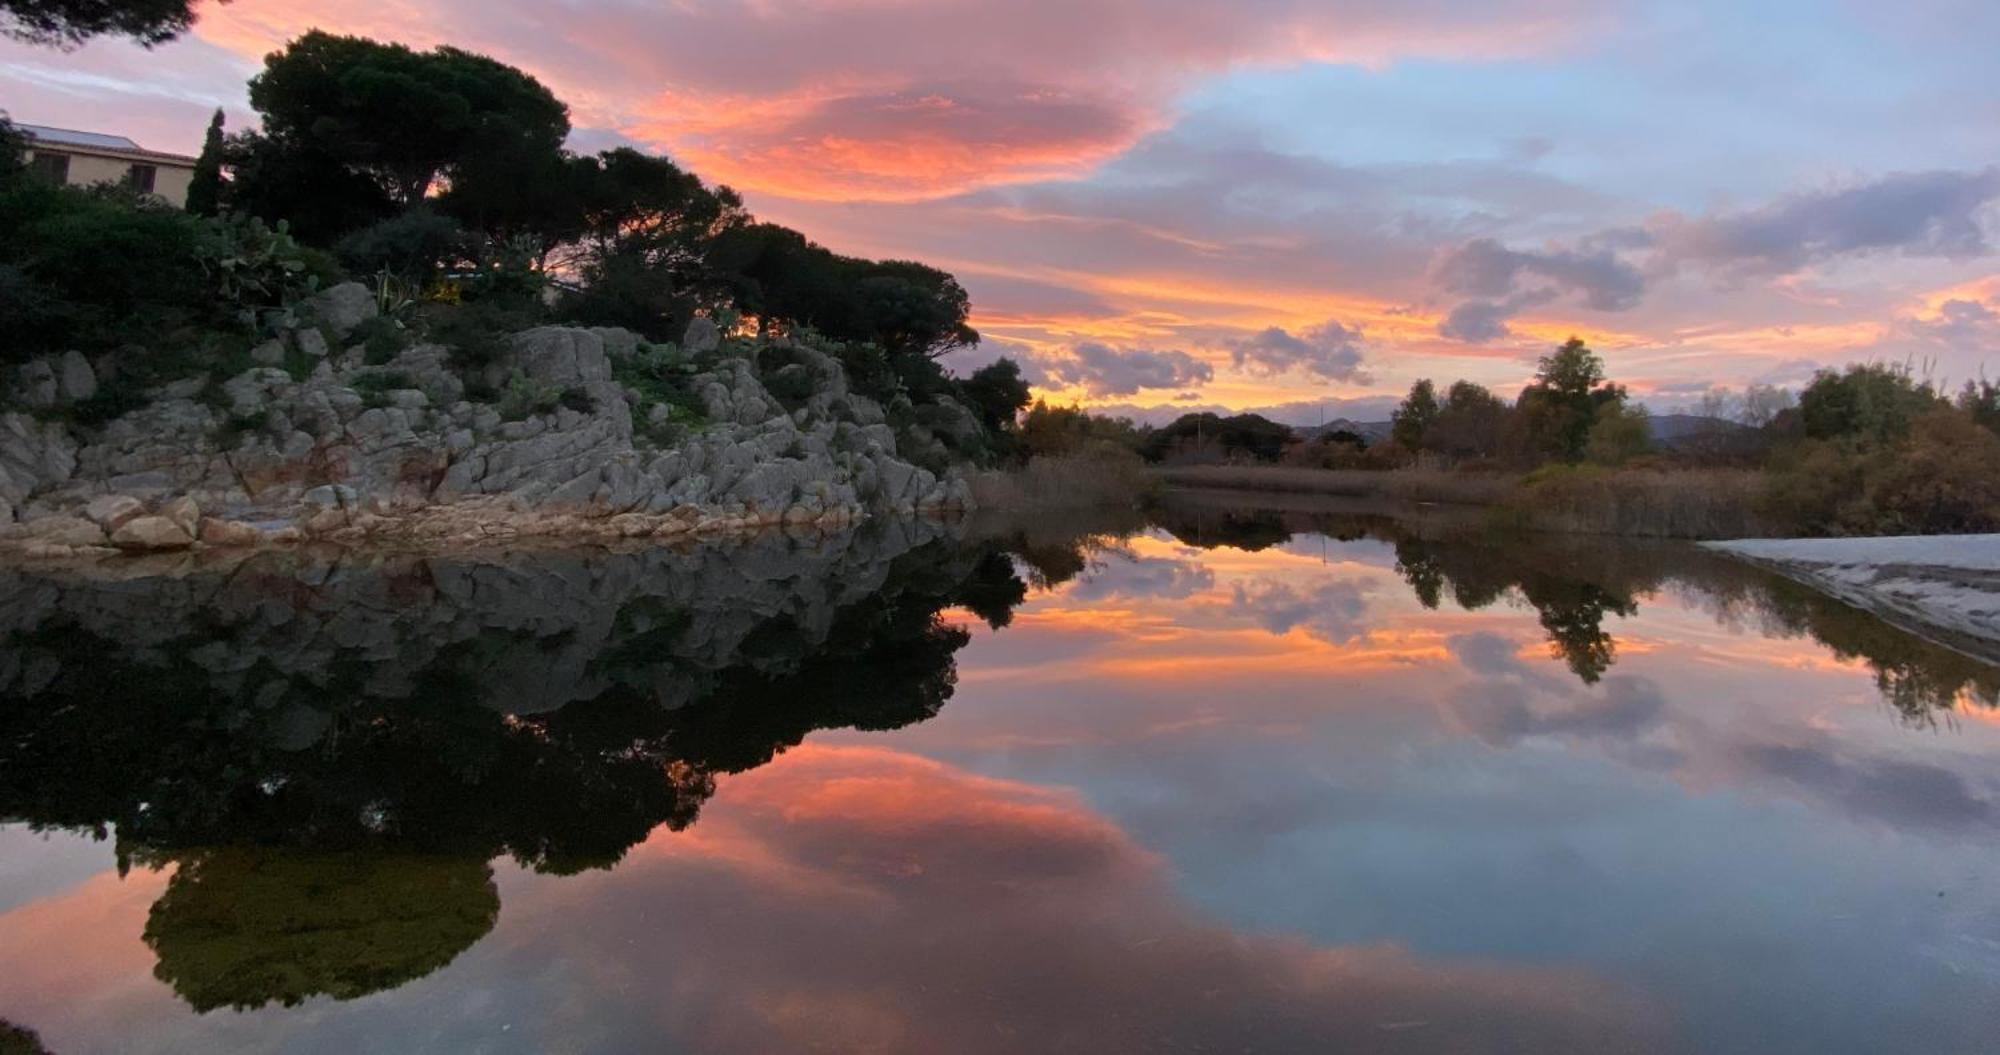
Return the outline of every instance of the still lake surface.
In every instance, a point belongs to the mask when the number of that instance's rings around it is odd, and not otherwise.
[[[877,524],[823,543],[773,537],[713,548],[437,557],[265,554],[241,564],[118,563],[87,574],[0,568],[0,1015],[54,1052],[1995,1051],[2000,1030],[2000,671],[1757,571],[1674,545],[1496,538],[1449,524],[1182,495],[1151,516],[1092,523]]]

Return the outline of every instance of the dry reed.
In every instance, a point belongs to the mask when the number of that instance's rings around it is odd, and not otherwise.
[[[1490,505],[1501,501],[1519,489],[1520,477],[1506,474],[1458,473],[1419,468],[1385,471],[1318,469],[1293,467],[1233,465],[1204,465],[1172,468],[1158,471],[1162,479],[1171,486],[1394,499],[1403,501],[1479,505]]]
[[[976,474],[970,479],[975,505],[991,510],[1076,509],[1109,505],[1131,506],[1155,489],[1156,483],[1137,457],[1123,452],[1099,452],[1036,457],[1023,468],[1004,471],[992,470]]]
[[[1495,525],[1533,531],[1702,539],[1746,537],[1790,533],[1765,512],[1763,475],[1757,470],[1729,469],[1653,470],[1555,467],[1524,476],[1492,473],[1461,473],[1419,468],[1386,471],[1338,470],[1260,466],[1210,465],[1157,470],[1157,475],[1171,486],[1295,494],[1313,494],[1398,501],[1492,507]]]

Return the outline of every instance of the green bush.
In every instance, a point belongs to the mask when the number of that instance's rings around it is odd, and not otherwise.
[[[1837,441],[1866,450],[1894,445],[1908,435],[1916,419],[1945,403],[1929,382],[1919,382],[1907,367],[1873,363],[1851,365],[1841,372],[1821,370],[1799,396],[1798,410],[1806,436],[1813,439]]]
[[[1598,407],[1595,420],[1586,439],[1584,453],[1587,460],[1600,465],[1619,466],[1647,453],[1652,446],[1649,416],[1643,407],[1607,402]]]
[[[390,362],[409,345],[409,333],[397,322],[388,316],[378,315],[365,320],[351,331],[348,338],[350,343],[359,342],[363,348],[364,361],[367,365],[380,366]]]
[[[1980,426],[1970,414],[1939,405],[1913,418],[1901,443],[1872,450],[1829,439],[1807,440],[1781,453],[1768,470],[1765,499],[1772,513],[1801,533],[1842,535],[2000,531],[2000,438]]]
[[[562,405],[566,390],[558,384],[535,381],[516,369],[511,376],[507,387],[499,401],[499,411],[504,421],[522,420],[531,416],[551,413]]]
[[[212,284],[214,296],[220,305],[235,311],[239,319],[255,324],[268,313],[285,313],[314,292],[339,280],[341,272],[329,254],[300,245],[282,221],[273,228],[248,215],[226,214],[218,218],[199,220],[207,236],[202,265]]]
[[[700,368],[674,344],[654,344],[643,344],[631,354],[615,357],[612,366],[614,380],[640,396],[632,408],[635,432],[662,446],[667,445],[685,429],[706,424],[706,406],[692,383]],[[669,428],[654,428],[649,421],[650,407],[661,403],[669,408]]]
[[[0,293],[0,321],[5,323],[9,339],[0,342],[0,358],[17,361],[69,348],[104,350],[130,343],[150,343],[210,319],[217,301],[205,265],[215,243],[204,221],[156,202],[112,189],[62,187],[29,177],[0,178]]]
[[[273,229],[250,217],[196,217],[151,198],[113,187],[70,188],[19,174],[0,177],[0,323],[9,338],[0,344],[0,358],[19,360],[74,348],[95,353],[137,344],[163,354],[172,346],[197,346],[210,334],[250,332],[272,321],[292,321],[291,309],[307,295],[340,276],[328,255],[297,244],[281,226]]]
[[[2000,438],[1978,425],[1969,415],[1938,407],[1913,421],[1908,442],[1896,457],[1883,459],[1870,493],[1886,530],[1925,533],[1983,532],[2000,529]]]
[[[359,275],[389,274],[423,288],[460,257],[468,237],[457,221],[421,206],[343,236],[335,246],[335,253],[350,272]]]

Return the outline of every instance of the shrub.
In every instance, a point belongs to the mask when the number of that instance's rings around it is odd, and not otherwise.
[[[484,379],[486,368],[501,361],[509,350],[511,335],[534,326],[539,322],[538,313],[529,310],[490,302],[430,302],[418,310],[413,326],[429,341],[450,348],[450,362],[465,384],[468,399],[490,402],[500,397]]]
[[[379,315],[367,319],[354,328],[347,339],[351,342],[359,342],[363,348],[364,363],[371,366],[379,366],[390,362],[409,345],[409,333],[391,317]]]
[[[1830,440],[1806,440],[1777,453],[1765,473],[1761,504],[1773,519],[1787,526],[1790,531],[1810,535],[1849,534],[1849,525],[1863,523],[1872,519],[1866,506],[1867,458]]]
[[[1907,367],[1874,363],[1850,365],[1841,373],[1820,370],[1799,397],[1798,410],[1807,438],[1840,441],[1866,450],[1894,445],[1907,435],[1916,419],[1944,402],[1928,382],[1919,382]]]
[[[706,406],[693,386],[692,379],[700,368],[674,344],[642,344],[629,355],[614,357],[612,367],[614,381],[639,394],[632,407],[635,434],[642,434],[662,446],[672,441],[681,429],[706,423]],[[655,429],[649,424],[650,407],[661,404],[669,407],[667,427]]]
[[[765,388],[788,410],[794,410],[803,405],[819,389],[817,380],[809,369],[799,364],[792,364],[764,377],[762,381]]]
[[[1882,459],[1868,495],[1878,518],[1876,529],[1919,533],[1988,532],[2000,527],[2000,438],[1978,425],[1969,415],[1940,408],[1925,413],[1912,423],[1908,445],[1894,457]]]
[[[1648,414],[1643,407],[1606,403],[1599,407],[1585,444],[1585,457],[1597,465],[1620,466],[1648,452],[1651,447],[1651,429]]]
[[[1498,508],[1503,521],[1534,530],[1676,538],[1724,538],[1768,534],[1774,527],[1761,504],[1762,482],[1756,472],[1722,469],[1667,471],[1631,468],[1615,471],[1599,467],[1551,465],[1535,471]]]
[[[1895,533],[1944,533],[2000,530],[2000,438],[1980,426],[1970,414],[1939,404],[1913,418],[1903,442],[1873,451],[1833,440],[1809,440],[1793,446],[1776,459],[1767,475],[1766,501],[1773,513],[1802,533],[1844,535]]]
[[[380,407],[388,405],[387,393],[416,387],[412,377],[403,371],[381,370],[370,370],[358,374],[349,381],[349,386],[361,396],[365,407]]]
[[[566,390],[558,384],[535,381],[516,369],[511,376],[508,385],[499,402],[499,412],[504,420],[514,421],[541,414],[551,413],[561,405]]]
[[[7,270],[0,283],[8,339],[0,342],[0,357],[17,361],[72,347],[98,351],[140,341],[151,342],[207,319],[216,300],[203,263],[213,243],[203,221],[160,203],[108,188],[79,189],[30,178],[0,179],[0,262]]]
[[[341,276],[338,266],[327,253],[301,246],[290,234],[284,221],[271,228],[255,217],[238,214],[228,214],[202,222],[210,240],[204,248],[202,264],[213,286],[214,295],[243,321],[255,324],[263,312],[284,311]]]
[[[420,288],[429,284],[461,254],[467,235],[456,221],[424,207],[418,207],[343,236],[335,246],[335,253],[352,274],[364,275],[390,274]]]

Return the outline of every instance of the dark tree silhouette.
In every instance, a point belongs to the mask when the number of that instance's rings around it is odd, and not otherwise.
[[[1572,337],[1554,352],[1541,358],[1535,380],[1524,389],[1515,406],[1529,441],[1540,455],[1571,463],[1582,460],[1592,427],[1605,406],[1623,409],[1627,394],[1622,386],[1605,382],[1604,361],[1579,338]]]
[[[330,34],[315,29],[266,58],[265,69],[250,81],[249,99],[262,118],[264,135],[284,150],[308,152],[373,180],[390,199],[405,207],[423,200],[440,179],[477,183],[513,175],[530,155],[555,159],[570,128],[567,107],[533,77],[495,60],[446,46],[422,53],[401,45]]]
[[[222,173],[225,143],[224,129],[225,117],[222,108],[216,108],[204,138],[204,143],[193,173],[186,200],[186,210],[197,215],[212,216],[220,211],[224,187]]]
[[[1409,452],[1423,449],[1426,435],[1438,417],[1439,407],[1434,385],[1429,379],[1419,379],[1412,386],[1408,394],[1392,415],[1391,436],[1396,443]]]
[[[964,383],[963,388],[974,412],[989,431],[996,434],[1013,429],[1018,414],[1029,406],[1031,399],[1030,386],[1023,377],[1019,364],[1008,358],[1002,358],[972,373]]]
[[[195,0],[0,0],[0,32],[26,42],[71,49],[96,36],[127,36],[148,47],[174,39],[193,25]]]

